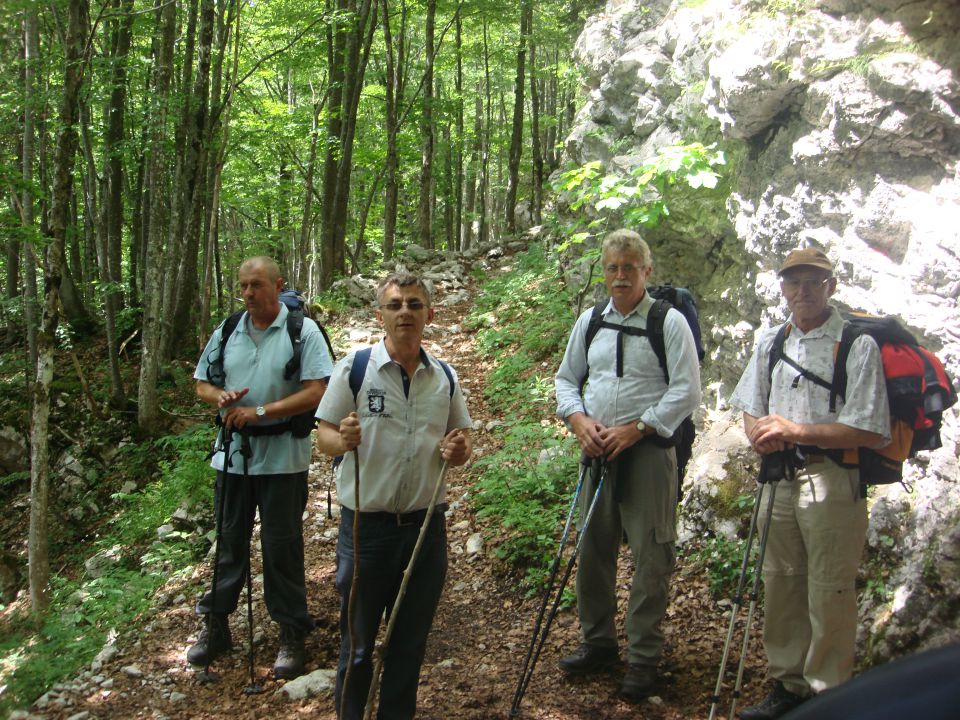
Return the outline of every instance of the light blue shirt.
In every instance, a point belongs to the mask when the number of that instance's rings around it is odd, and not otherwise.
[[[320,330],[313,320],[305,318],[301,333],[301,366],[299,376],[289,380],[284,379],[284,368],[293,355],[293,348],[286,325],[289,310],[282,302],[280,312],[264,333],[258,347],[252,340],[247,329],[248,313],[244,313],[228,340],[225,352],[226,389],[235,391],[249,386],[249,391],[236,405],[254,407],[280,400],[299,391],[303,386],[300,380],[320,380],[331,376],[333,364]],[[295,438],[289,432],[272,436],[250,437],[252,454],[248,470],[250,475],[284,474],[302,472],[308,469],[311,457],[312,437]],[[203,351],[193,379],[209,382],[207,375],[210,354],[220,352],[221,325],[214,332]],[[240,474],[243,470],[239,434],[233,434],[230,472]],[[217,452],[212,459],[211,466],[223,471],[223,452]],[[260,424],[281,423],[286,419],[278,419]]]
[[[701,399],[699,364],[692,333],[683,315],[675,309],[669,309],[664,320],[664,337],[669,379],[667,383],[656,355],[647,338],[623,334],[624,358],[623,377],[616,376],[616,330],[600,328],[589,347],[589,364],[584,348],[585,336],[592,312],[591,308],[581,314],[572,331],[562,362],[555,378],[559,417],[565,420],[573,413],[581,411],[608,427],[641,420],[663,437],[670,437],[685,418],[693,413]],[[647,292],[634,310],[625,316],[617,311],[611,299],[603,313],[604,320],[646,330],[648,314],[655,301]],[[589,370],[589,380],[582,398],[579,385]]]

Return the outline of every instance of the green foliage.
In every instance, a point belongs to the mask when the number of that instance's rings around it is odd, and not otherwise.
[[[479,517],[494,517],[506,531],[496,548],[495,555],[523,574],[522,585],[532,593],[540,588],[556,552],[565,511],[569,506],[570,495],[576,479],[578,455],[573,437],[562,437],[556,426],[530,422],[512,426],[506,434],[503,448],[493,455],[479,460],[474,464],[483,470],[475,500]],[[539,453],[548,450],[550,461],[538,463]]]
[[[669,215],[669,194],[674,188],[685,187],[692,191],[717,188],[721,176],[715,168],[726,163],[725,152],[717,149],[716,144],[706,145],[695,143],[660,148],[656,157],[648,160],[625,176],[614,174],[604,174],[600,161],[592,161],[561,173],[554,182],[553,189],[567,196],[570,210],[577,215],[576,226],[567,229],[564,234],[569,238],[557,248],[561,251],[584,240],[588,235],[604,229],[615,218],[626,227],[654,227]],[[581,217],[585,206],[591,207],[598,217],[585,224]]]
[[[4,715],[19,707],[25,707],[57,681],[73,676],[97,654],[111,630],[132,626],[151,604],[155,590],[173,577],[186,575],[201,546],[187,541],[182,534],[174,533],[161,541],[156,540],[156,530],[181,503],[212,503],[212,489],[205,454],[210,433],[207,427],[197,427],[178,436],[161,438],[154,443],[122,448],[116,463],[118,475],[129,469],[151,468],[158,456],[171,458],[159,463],[158,478],[138,493],[114,495],[121,504],[106,533],[81,548],[84,557],[116,547],[121,561],[107,568],[101,577],[56,575],[51,579],[52,593],[50,610],[38,628],[31,617],[0,626],[0,711]],[[77,565],[82,558],[77,553],[70,564]]]
[[[745,539],[730,540],[724,537],[717,536],[708,538],[689,553],[691,572],[706,572],[712,596],[717,600],[734,596],[737,589],[745,548]],[[745,592],[752,588],[755,576],[755,568],[757,552],[757,542],[751,549],[751,556],[746,579]]]
[[[552,409],[552,374],[558,365],[572,322],[568,293],[557,275],[555,267],[541,246],[533,245],[527,251],[515,256],[512,270],[486,282],[473,311],[467,319],[467,325],[476,330],[476,346],[481,358],[493,361],[495,366],[487,379],[485,394],[494,412],[528,418],[540,418]]]

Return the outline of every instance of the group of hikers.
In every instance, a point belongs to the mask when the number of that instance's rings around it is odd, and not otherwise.
[[[278,679],[293,679],[306,671],[305,637],[314,626],[306,602],[302,523],[312,439],[290,420],[316,407],[316,448],[338,458],[337,491],[341,519],[336,551],[341,640],[335,696],[339,719],[363,718],[374,670],[375,641],[384,616],[396,608],[396,625],[382,656],[378,719],[414,718],[421,665],[447,570],[444,475],[447,465],[464,465],[472,455],[471,420],[455,371],[423,349],[423,331],[435,316],[427,283],[412,273],[385,276],[376,292],[376,317],[385,334],[379,343],[333,363],[318,325],[305,318],[299,337],[299,373],[284,373],[298,343],[287,331],[288,308],[279,300],[285,281],[271,258],[254,256],[240,265],[239,281],[246,312],[224,342],[222,325],[210,339],[196,368],[197,396],[220,411],[220,450],[213,459],[219,544],[212,589],[196,605],[203,625],[187,656],[190,664],[208,665],[233,645],[227,617],[235,610],[249,570],[249,546],[256,510],[260,515],[264,603],[281,632],[274,672]],[[779,271],[780,287],[791,313],[780,361],[767,370],[776,328],[762,335],[730,402],[742,412],[748,442],[763,457],[797,447],[795,471],[776,494],[766,524],[764,643],[772,689],[760,703],[739,711],[744,720],[776,719],[814,695],[845,682],[852,674],[857,620],[855,581],[867,531],[867,505],[858,469],[839,466],[825,451],[837,448],[880,447],[891,439],[886,390],[877,342],[866,335],[857,338],[847,360],[848,388],[830,413],[827,390],[796,371],[796,365],[830,378],[843,321],[829,300],[838,286],[829,257],[816,248],[789,252]],[[617,557],[622,541],[630,546],[635,567],[625,613],[626,667],[621,683],[622,696],[636,702],[655,693],[665,638],[661,629],[675,563],[678,429],[702,401],[698,357],[691,329],[680,311],[669,307],[652,340],[647,330],[653,300],[646,288],[654,268],[649,246],[636,232],[618,229],[604,237],[601,254],[607,299],[596,336],[586,338],[594,309],[577,318],[555,379],[558,415],[577,438],[585,461],[602,465],[605,486],[595,494],[588,485],[580,503],[581,524],[591,504],[577,569],[576,593],[581,643],[558,663],[567,676],[585,676],[622,667],[617,628]],[[405,595],[397,597],[410,556],[415,556]],[[597,486],[602,475],[593,472],[586,481]]]

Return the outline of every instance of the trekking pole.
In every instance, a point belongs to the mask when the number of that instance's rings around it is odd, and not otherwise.
[[[579,478],[572,499],[557,551],[549,572],[541,604],[537,614],[529,644],[511,706],[511,716],[516,712],[528,681],[528,670],[537,640],[540,634],[545,613],[562,561],[563,552],[566,546],[573,517],[583,485],[589,463],[581,460]]]
[[[519,707],[533,674],[537,662],[544,646],[553,621],[558,613],[563,597],[563,593],[579,554],[583,539],[588,529],[606,478],[608,467],[606,460],[600,460],[594,459],[592,466],[599,474],[599,479],[571,555],[569,559],[555,595],[554,601],[547,616],[545,625],[539,638],[525,678],[521,678],[521,684],[518,688],[510,713],[510,718],[515,717],[519,712]]]
[[[766,513],[765,524],[760,539],[759,548],[754,580],[750,595],[750,602],[745,626],[742,646],[735,685],[731,698],[729,720],[734,720],[736,704],[740,694],[751,627],[754,614],[758,601],[762,569],[771,522],[776,491],[781,479],[775,479],[770,484],[770,490]],[[789,482],[795,478],[796,470],[793,461],[794,457],[791,450],[778,453],[780,461],[783,465],[781,478]],[[762,463],[761,473],[764,469]]]
[[[720,698],[720,693],[735,629],[737,617],[742,606],[749,565],[749,560],[757,525],[763,485],[758,483],[751,519],[736,592],[732,599],[733,603],[716,684],[711,701],[709,720],[714,720]]]
[[[354,618],[359,580],[360,557],[359,546],[360,486],[359,453],[355,447],[353,451],[354,469],[354,503],[355,507],[352,526],[353,563],[351,584],[348,597],[347,618],[348,635],[350,646],[348,660],[340,695],[340,711],[338,715],[342,714],[343,706],[346,701],[348,685],[351,677],[356,655],[356,634],[354,624]]]
[[[264,692],[264,688],[256,682],[254,662],[254,643],[252,597],[251,546],[253,528],[252,524],[253,518],[251,517],[250,535],[248,539],[246,560],[245,564],[247,599],[248,651],[248,663],[250,679],[250,684],[242,691],[247,695],[252,695]],[[243,459],[244,488],[249,490],[249,459],[252,455],[252,450],[250,444],[249,434],[245,429],[241,429],[241,455]]]
[[[230,448],[233,431],[221,425],[220,435],[224,456],[223,472],[221,477],[219,499],[215,491],[216,514],[215,519],[215,541],[211,588],[210,608],[207,614],[206,626],[208,645],[211,641],[213,629],[212,624],[215,612],[217,592],[218,568],[221,550],[221,537],[224,512],[227,478],[230,461]],[[217,677],[210,672],[210,655],[208,651],[204,671],[198,675],[198,681],[202,684],[207,684],[215,681]],[[226,433],[226,440],[222,438]]]
[[[716,684],[712,700],[709,720],[715,720],[723,678],[725,673],[737,617],[742,606],[750,555],[757,528],[763,485],[770,484],[770,493],[768,498],[764,528],[761,535],[758,556],[755,566],[754,579],[750,595],[751,602],[749,607],[737,672],[737,677],[731,699],[730,718],[734,716],[736,701],[740,694],[751,625],[759,594],[759,586],[776,491],[779,480],[783,478],[790,480],[796,475],[790,455],[786,452],[778,452],[763,457],[757,480],[757,488],[748,536],[729,625]]]
[[[371,720],[376,696],[379,687],[384,655],[389,643],[410,578],[412,574],[422,545],[430,525],[440,492],[443,486],[449,463],[444,459],[440,469],[439,475],[414,547],[402,577],[401,583],[391,611],[381,643],[376,648],[374,652],[374,667],[363,716],[363,720]]]

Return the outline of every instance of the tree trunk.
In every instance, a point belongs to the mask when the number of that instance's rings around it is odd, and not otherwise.
[[[509,151],[508,176],[508,185],[504,209],[506,230],[512,235],[516,233],[515,211],[517,202],[519,181],[519,170],[522,150],[524,114],[525,61],[526,51],[532,16],[532,0],[524,0],[521,5],[520,32],[519,46],[517,51],[516,74],[514,89],[514,101],[511,140]]]
[[[394,253],[399,194],[396,178],[398,162],[397,144],[399,100],[402,96],[403,82],[403,68],[406,19],[406,2],[401,2],[401,23],[396,52],[395,53],[389,15],[389,0],[382,0],[383,17],[382,24],[385,48],[385,106],[386,152],[384,171],[384,235],[382,249],[384,260],[392,259]]]
[[[210,199],[207,194],[207,167],[210,147],[213,141],[209,119],[209,98],[215,16],[214,0],[202,0],[200,7],[200,28],[197,48],[198,56],[192,97],[192,111],[188,121],[187,146],[190,150],[187,166],[185,202],[186,220],[182,252],[179,259],[177,279],[176,309],[170,327],[172,351],[192,351],[194,347],[197,308],[198,274],[198,260],[204,213]]]
[[[464,250],[464,233],[463,214],[464,170],[463,166],[464,156],[464,111],[463,88],[463,57],[461,4],[457,8],[455,22],[456,68],[455,88],[456,92],[456,132],[454,166],[455,176],[455,186],[454,191],[456,200],[455,223],[456,250]]]
[[[49,606],[49,532],[48,528],[50,387],[54,369],[55,334],[59,320],[59,288],[64,264],[64,253],[72,191],[73,171],[78,144],[76,126],[78,119],[79,97],[84,75],[84,48],[89,20],[86,0],[71,0],[68,7],[68,21],[64,52],[64,88],[59,120],[61,125],[56,147],[50,229],[51,234],[45,266],[45,292],[40,331],[38,335],[38,362],[36,380],[33,390],[33,407],[31,431],[31,497],[29,543],[29,578],[31,605],[34,612],[43,615]]]
[[[138,391],[138,424],[143,431],[156,432],[159,418],[159,404],[157,394],[157,382],[160,365],[161,304],[162,292],[161,280],[165,254],[163,242],[167,227],[164,198],[167,181],[167,161],[163,151],[166,129],[170,88],[173,71],[173,54],[176,23],[176,3],[158,0],[158,52],[155,62],[151,101],[148,184],[151,199],[149,222],[149,234],[146,240],[146,259],[144,265],[144,297],[142,355]]]
[[[483,107],[479,84],[475,97],[474,120],[474,138],[470,162],[465,184],[465,203],[466,221],[463,228],[463,237],[461,245],[461,250],[467,250],[472,246],[477,192],[477,178],[481,160],[483,123]]]
[[[427,248],[433,248],[432,217],[432,203],[431,203],[434,145],[433,111],[434,32],[436,8],[436,0],[427,0],[424,48],[425,55],[424,92],[421,130],[422,142],[419,203],[418,212],[418,237],[420,245]]]
[[[489,63],[489,45],[486,19],[483,20],[483,51],[486,101],[485,106],[486,119],[483,136],[480,186],[478,190],[479,196],[479,225],[478,242],[482,245],[489,240],[489,229],[487,213],[489,178],[489,159],[492,110],[491,91],[491,81]]]
[[[542,193],[544,167],[539,120],[540,120],[540,96],[536,68],[536,46],[533,30],[533,0],[530,0],[530,17],[528,21],[530,95],[531,103],[531,122],[532,174],[531,213],[534,225],[541,225]]]
[[[39,32],[35,7],[25,11],[24,30],[24,96],[22,164],[23,190],[21,195],[24,259],[22,270],[24,290],[23,303],[28,346],[27,385],[30,390],[37,371],[37,338],[38,320],[35,246],[31,239],[35,235],[34,184],[33,168],[35,135],[34,124],[36,98],[36,80],[39,46]],[[8,282],[11,269],[8,264]]]

